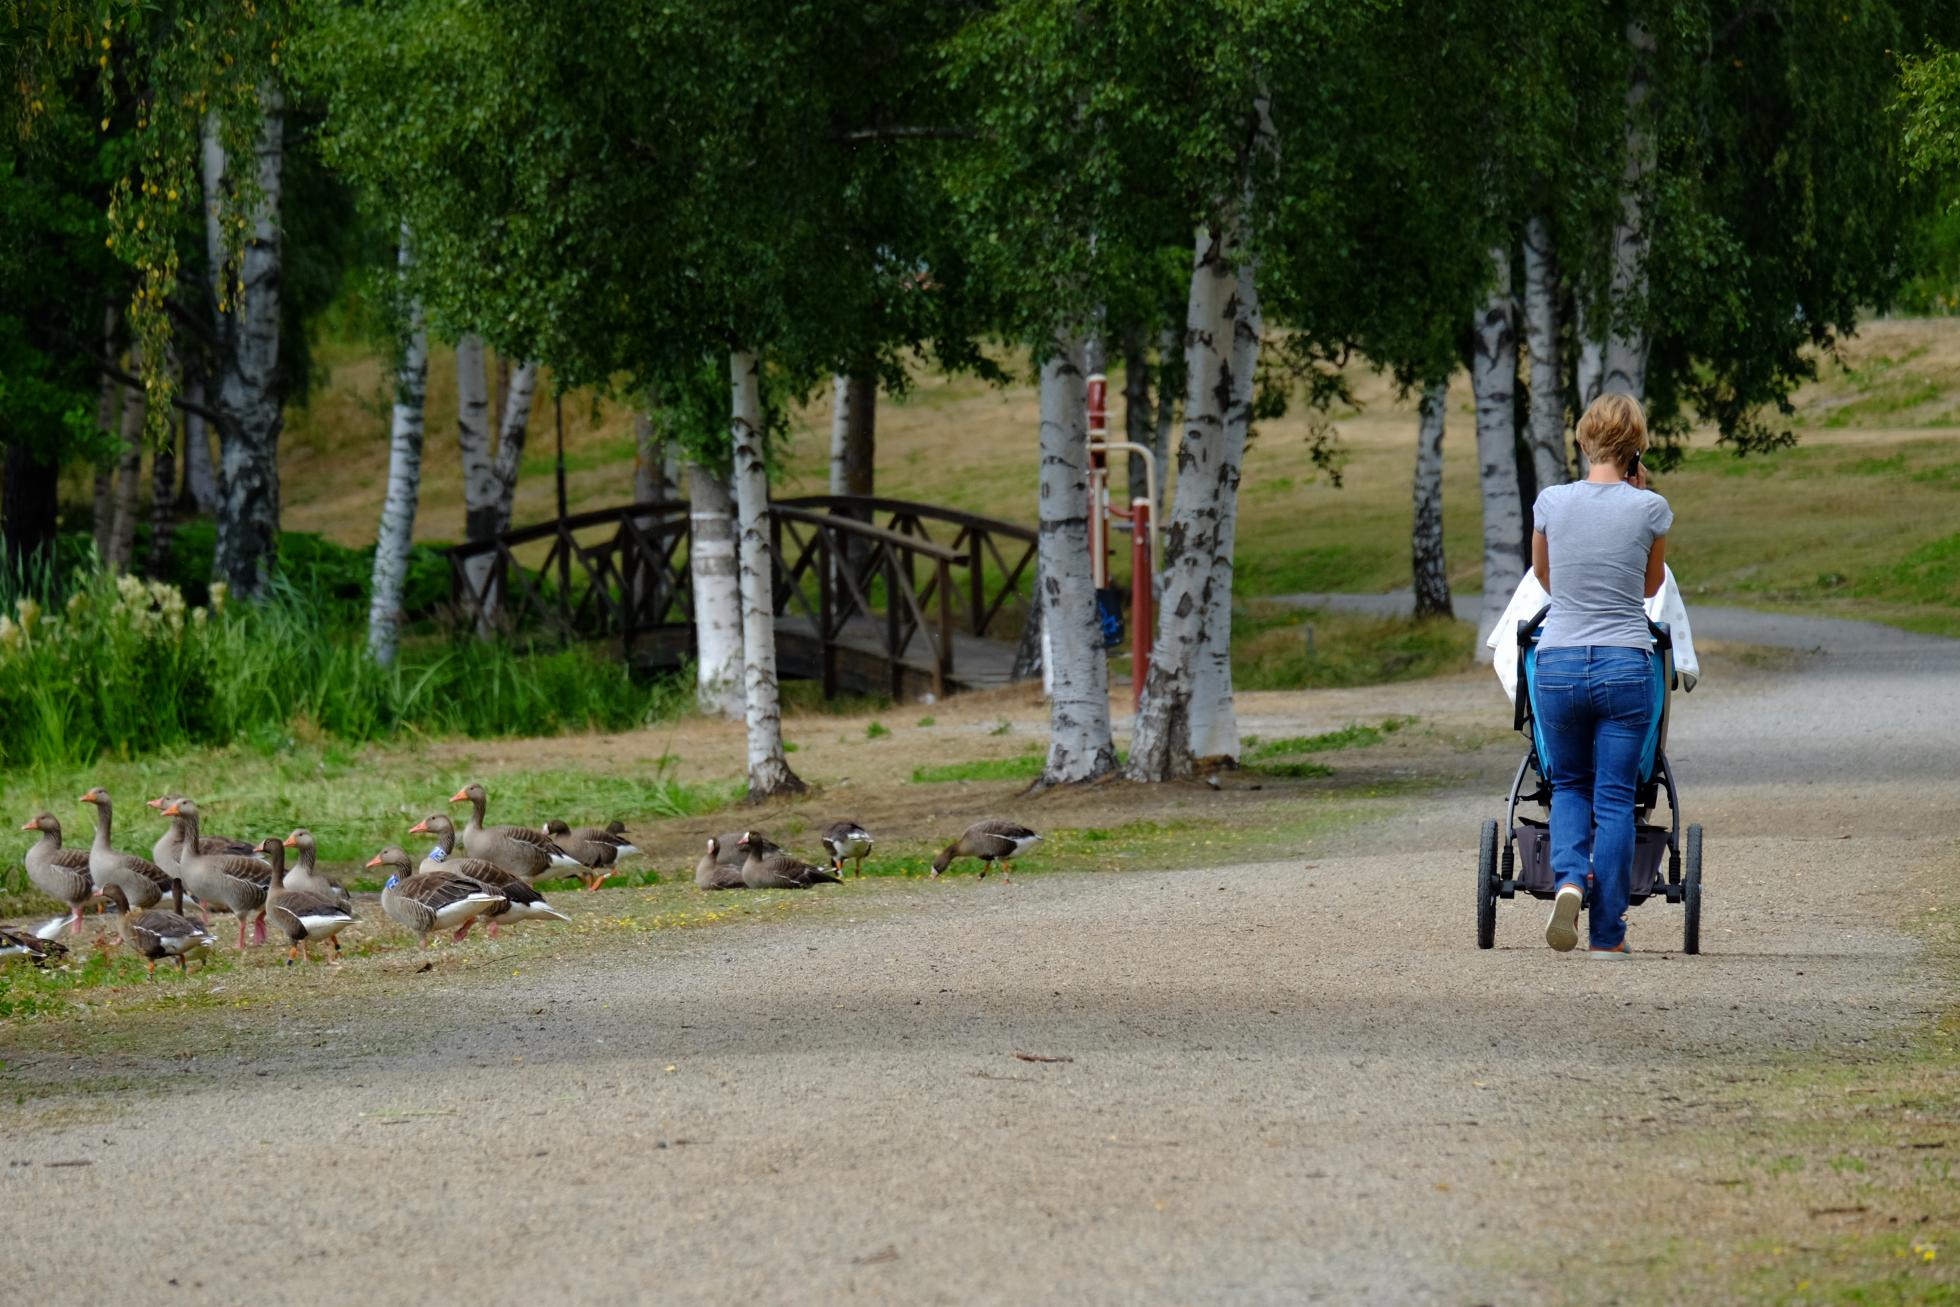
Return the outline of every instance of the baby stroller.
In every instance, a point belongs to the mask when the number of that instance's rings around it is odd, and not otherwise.
[[[1668,625],[1648,621],[1653,643],[1653,720],[1643,748],[1636,797],[1635,849],[1629,884],[1629,903],[1637,906],[1655,895],[1684,906],[1683,947],[1687,954],[1699,953],[1702,893],[1702,827],[1692,823],[1683,830],[1677,792],[1665,749],[1671,691],[1678,686]],[[1510,790],[1501,844],[1499,822],[1486,820],[1480,830],[1477,881],[1477,943],[1480,950],[1494,947],[1497,900],[1514,898],[1520,889],[1534,898],[1548,900],[1555,895],[1548,820],[1518,815],[1520,802],[1545,805],[1547,819],[1551,793],[1544,764],[1545,746],[1535,711],[1535,667],[1539,634],[1550,606],[1518,624],[1519,680],[1513,726],[1526,736],[1528,746]],[[1668,802],[1668,826],[1653,824],[1650,818],[1663,788]],[[1666,855],[1666,879],[1661,876],[1662,854]],[[1533,778],[1533,789],[1525,791],[1527,776]]]

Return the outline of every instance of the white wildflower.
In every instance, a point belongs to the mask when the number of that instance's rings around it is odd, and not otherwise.
[[[42,613],[42,608],[36,600],[28,596],[22,596],[17,601],[16,608],[19,619],[19,624],[24,635],[31,635]]]
[[[228,584],[222,581],[213,581],[209,588],[209,601],[211,612],[215,614],[223,613],[228,597]]]
[[[11,650],[18,648],[21,643],[21,631],[12,618],[0,614],[0,649]]]

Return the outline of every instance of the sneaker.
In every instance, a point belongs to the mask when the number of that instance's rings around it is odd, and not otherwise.
[[[1576,923],[1583,899],[1583,893],[1576,885],[1566,885],[1558,890],[1545,932],[1546,942],[1554,951],[1569,952],[1576,946],[1578,939]]]
[[[1596,947],[1589,947],[1588,952],[1590,957],[1604,959],[1623,959],[1631,956],[1631,951],[1629,946],[1624,940],[1620,946],[1610,949],[1604,949]]]

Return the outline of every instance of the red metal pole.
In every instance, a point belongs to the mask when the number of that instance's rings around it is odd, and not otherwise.
[[[1133,712],[1138,710],[1150,663],[1152,634],[1154,626],[1150,519],[1151,505],[1148,497],[1135,497],[1132,506],[1132,614],[1133,632],[1132,703]]]

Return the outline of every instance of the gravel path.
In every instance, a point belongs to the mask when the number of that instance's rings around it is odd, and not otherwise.
[[[1904,1026],[1950,997],[1897,922],[1914,876],[1952,851],[1960,644],[1814,622],[1797,632],[1794,668],[1712,680],[1678,703],[1671,745],[1690,816],[1708,827],[1706,955],[1678,956],[1679,909],[1652,903],[1633,914],[1634,962],[1613,965],[1544,950],[1538,904],[1502,904],[1496,952],[1471,948],[1474,828],[1497,808],[1514,754],[1470,791],[1427,797],[1393,825],[1341,835],[1284,863],[1199,871],[852,887],[866,910],[811,924],[663,934],[533,974],[409,977],[374,1010],[159,1015],[185,1056],[8,1055],[10,1075],[38,1096],[5,1141],[3,1262],[44,1302],[107,1300],[140,1275],[147,1301],[1076,1302],[1520,1301],[1557,1292],[1556,1270],[1533,1263],[1531,1215],[1568,1198],[1589,1142],[1622,1159],[1653,1131],[1657,1111],[1689,1126],[1722,1121],[1725,1083],[1769,1074],[1790,1051],[1896,1046]],[[53,1090],[82,1069],[121,1074],[115,1093]],[[1503,711],[1494,684],[1463,683],[1460,693]]]

